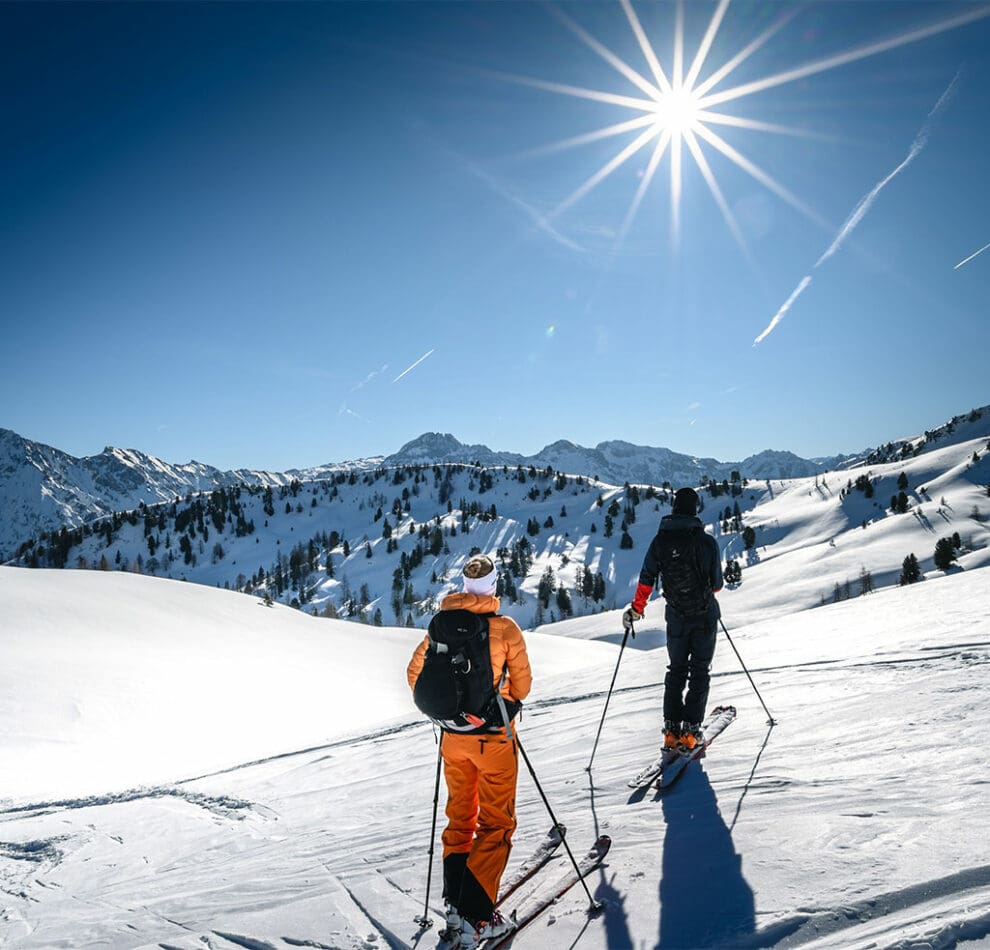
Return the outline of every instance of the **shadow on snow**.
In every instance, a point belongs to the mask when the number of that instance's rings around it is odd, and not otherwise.
[[[753,892],[742,874],[742,858],[735,850],[730,831],[720,812],[714,791],[703,769],[693,764],[680,780],[676,793],[661,798],[666,830],[664,836],[661,879],[659,887],[660,923],[658,950],[675,950],[679,948],[724,948],[750,944],[755,930],[755,904]]]

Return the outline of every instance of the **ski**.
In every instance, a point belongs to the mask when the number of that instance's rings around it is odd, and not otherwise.
[[[561,844],[566,833],[566,826],[559,824],[552,827],[532,852],[509,877],[502,881],[495,907],[499,906],[535,876],[550,860]],[[438,934],[437,950],[452,950],[460,943],[460,936],[441,929]]]
[[[502,882],[496,903],[496,907],[500,905],[538,872],[549,861],[561,844],[566,833],[566,826],[559,824],[552,827],[533,852],[515,871],[511,876]]]
[[[647,765],[633,778],[628,783],[630,788],[643,788],[651,784],[671,762],[675,760],[680,754],[677,749],[664,749],[654,760]]]
[[[611,837],[602,834],[578,863],[578,870],[571,868],[563,874],[551,885],[534,896],[509,915],[514,924],[513,929],[506,934],[488,940],[483,943],[484,950],[498,950],[509,945],[518,933],[562,897],[575,885],[593,871],[602,863],[608,852],[611,845]]]
[[[736,709],[732,706],[719,706],[712,710],[702,727],[705,739],[702,743],[691,750],[678,753],[675,759],[665,766],[654,781],[654,787],[661,792],[668,791],[684,773],[690,763],[700,757],[712,743],[736,718]]]

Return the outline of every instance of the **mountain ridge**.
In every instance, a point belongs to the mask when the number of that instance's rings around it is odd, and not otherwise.
[[[229,589],[310,612],[374,623],[422,624],[456,586],[464,560],[477,551],[490,551],[498,562],[501,609],[526,628],[619,607],[632,596],[643,556],[674,496],[670,488],[631,484],[623,487],[543,467],[419,463],[382,466],[363,471],[340,469],[332,476],[265,487],[245,483],[117,512],[76,527],[46,532],[20,546],[14,564],[26,567],[129,571]],[[718,544],[730,590],[744,583],[755,611],[762,618],[849,597],[854,584],[865,590],[898,584],[907,554],[914,554],[922,572],[935,568],[935,543],[950,543],[970,567],[990,560],[985,500],[990,494],[990,411],[941,434],[884,446],[856,467],[803,477],[759,480],[707,478],[699,487],[702,522]],[[793,565],[788,590],[770,582],[759,565],[780,559]],[[125,461],[141,462],[138,456],[121,453]]]
[[[683,454],[664,447],[641,446],[621,440],[606,440],[590,448],[566,439],[555,440],[533,455],[494,450],[483,444],[464,444],[450,433],[426,432],[406,443],[393,454],[276,472],[246,468],[222,470],[203,462],[170,463],[139,450],[107,446],[97,455],[77,458],[57,448],[25,438],[12,430],[0,427],[0,561],[10,558],[19,544],[44,532],[64,526],[73,527],[118,512],[174,499],[192,493],[233,487],[239,484],[278,488],[296,481],[320,480],[341,471],[366,471],[381,467],[454,462],[501,466],[526,466],[597,478],[610,484],[697,485],[704,479],[731,479],[733,471],[750,480],[790,478],[816,475],[877,454],[899,451],[911,438],[854,454],[806,459],[785,450],[766,449],[735,463]],[[942,429],[966,417],[958,416]]]

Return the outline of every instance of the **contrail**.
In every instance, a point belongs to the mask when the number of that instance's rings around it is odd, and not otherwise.
[[[754,345],[761,343],[775,328],[783,318],[797,299],[812,282],[812,277],[807,274],[774,316],[768,325],[758,337],[754,341]]]
[[[372,371],[362,380],[353,386],[349,392],[352,393],[362,388],[379,375],[388,369],[388,364],[384,364],[380,369]]]
[[[473,163],[463,160],[469,171],[485,183],[495,193],[504,199],[509,201],[523,211],[537,229],[543,232],[552,239],[565,247],[575,252],[584,253],[585,249],[577,243],[564,235],[553,226],[547,216],[541,213],[504,186],[499,183],[495,178]]]
[[[922,128],[916,136],[905,159],[892,171],[879,182],[862,198],[853,212],[842,227],[830,246],[815,264],[816,268],[836,252],[851,232],[855,229],[871,207],[879,193],[899,174],[913,162],[927,144],[934,119],[942,112],[954,94],[959,78],[958,72],[929,114]]]
[[[435,350],[435,348],[430,350],[418,359],[398,375],[392,382],[395,383],[405,376],[421,363],[429,357]]]
[[[523,211],[535,228],[543,232],[553,240],[575,252],[585,253],[585,248],[568,238],[553,227],[546,215],[527,203],[509,188],[501,183],[491,174],[476,163],[449,148],[440,148],[446,155],[481,181],[499,197],[510,202]],[[647,120],[641,119],[637,124],[647,124]],[[626,130],[617,128],[615,134]],[[561,143],[564,147],[572,143]]]
[[[990,244],[989,243],[957,264],[953,269],[958,269],[964,265],[971,261],[982,253],[990,248]]]
[[[927,145],[934,121],[946,107],[953,97],[960,75],[958,71],[926,118],[925,122],[915,137],[905,158],[889,173],[876,184],[858,203],[826,250],[815,263],[812,270],[817,269],[840,249],[847,238],[856,228],[869,211],[881,191],[898,175],[909,166]],[[796,300],[812,281],[810,273],[804,277],[785,303],[774,316],[768,325],[754,341],[754,345],[761,343],[775,328],[783,318]]]
[[[370,422],[370,420],[349,408],[345,405],[342,405],[339,411],[338,415],[345,416],[349,416],[357,419],[363,422]]]

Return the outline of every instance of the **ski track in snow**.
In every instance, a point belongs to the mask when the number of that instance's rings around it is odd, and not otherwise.
[[[938,906],[950,899],[961,915],[973,915],[966,919],[946,924],[940,922],[917,937],[886,944],[887,948],[937,948],[953,946],[958,939],[973,940],[990,936],[990,865],[984,865],[833,909],[810,909],[788,920],[781,921],[756,936],[747,946],[789,948],[810,945],[819,950],[852,946],[847,930],[855,926],[874,931],[878,939],[894,919],[902,918],[900,925],[917,922],[921,926],[939,916]],[[863,941],[862,936],[851,939]]]
[[[906,948],[955,946],[957,941],[979,939],[987,935],[987,914],[966,915],[967,906],[984,906],[990,884],[990,866],[980,866],[839,907],[809,907],[739,939],[734,945],[752,947],[853,947],[849,931],[868,927],[878,933],[878,942],[862,944]],[[817,661],[758,668],[764,682],[794,674],[830,675],[836,667],[853,676],[888,669],[890,677],[963,669],[975,673],[974,664],[986,664],[988,640],[919,645],[915,653],[878,650],[873,661],[859,657],[845,661]],[[110,808],[144,800],[173,799],[197,806],[218,817],[243,821],[244,813],[261,807],[237,795],[172,788],[160,788],[21,806],[4,810],[1,820],[49,819],[60,812]],[[735,824],[748,796],[781,796],[803,787],[840,798],[848,791],[848,776],[786,776],[760,766],[761,758],[774,744],[773,730],[766,731],[746,776],[738,781],[727,775],[720,784],[720,795],[739,796],[731,826]],[[335,944],[299,937],[261,937],[231,930],[212,929],[213,937],[248,949],[290,946],[345,947],[386,946],[394,950],[411,946],[342,882],[350,897],[367,922],[368,932],[379,936],[352,944]],[[275,769],[329,769],[334,757],[325,755],[328,747],[309,748],[260,760],[179,784],[237,778],[248,785]],[[402,727],[370,732],[358,741],[328,744],[352,756],[367,756],[378,746],[385,761],[393,761],[408,732],[429,733],[429,725],[418,721]],[[385,880],[390,888],[408,898],[411,889],[397,882],[378,865],[404,859],[407,850],[388,851],[376,834],[364,846],[359,838],[336,870],[352,869],[357,858]],[[0,857],[20,861],[59,863],[63,855],[60,847],[71,835],[16,844],[0,844]],[[551,717],[577,706],[593,721],[605,692],[601,690],[587,690],[578,695],[543,701],[528,711]],[[960,905],[954,918],[925,928],[930,912],[923,906],[972,894],[972,899]],[[922,927],[927,942],[887,942],[883,935],[893,922],[899,927]],[[617,688],[612,701],[634,703],[645,694],[658,693],[658,683]],[[612,872],[612,887],[599,886],[595,898],[605,896],[614,911],[624,906]],[[881,809],[845,812],[849,818],[869,819],[883,813]],[[575,910],[552,913],[547,919],[550,926],[558,926]],[[726,738],[708,754],[717,769]],[[716,680],[739,679],[737,670],[721,670]],[[962,692],[972,688],[967,682],[955,682],[951,691]],[[632,796],[626,804],[641,802],[645,796]],[[584,921],[581,932],[591,925]]]
[[[220,770],[179,780],[174,787],[136,789],[99,796],[21,804],[0,809],[0,823],[11,816],[50,814],[54,812],[113,805],[143,799],[173,797],[200,807],[221,817],[243,820],[245,810],[272,817],[271,811],[256,803],[223,795],[207,795],[177,787],[286,760],[339,749],[352,749],[357,745],[368,743],[374,744],[407,733],[427,730],[431,726],[421,721],[415,721],[358,736],[249,761]],[[932,646],[920,645],[916,648],[922,655],[886,655],[880,651],[873,657],[855,661],[832,659],[773,666],[750,668],[750,673],[767,677],[796,671],[832,667],[847,669],[905,665],[928,665],[941,660],[955,659],[974,664],[990,663],[990,652],[979,653],[974,650],[990,650],[990,640]],[[608,691],[603,689],[538,701],[526,706],[524,715],[533,715],[568,705],[604,699]],[[658,690],[661,685],[659,681],[614,688],[612,697]],[[738,676],[738,671],[715,672],[711,673],[713,684],[720,678]],[[25,857],[39,861],[31,856],[35,853],[28,849]],[[0,841],[0,855],[5,844]]]
[[[8,816],[16,817],[49,815],[58,812],[109,806],[146,799],[171,797],[199,807],[221,817],[239,820],[245,817],[241,813],[247,810],[253,810],[263,813],[262,809],[250,802],[221,795],[212,796],[170,787],[147,789],[137,789],[114,794],[18,805],[0,809],[0,821],[10,820]],[[0,852],[4,848],[0,842]]]
[[[838,555],[859,566],[856,538],[878,538],[903,558],[914,520],[892,516],[858,527],[872,513],[857,493],[848,498],[841,527],[822,518],[830,503],[807,483],[779,489],[742,587],[721,597],[732,635],[779,724],[772,728],[721,632],[710,701],[737,705],[740,718],[668,795],[629,792],[626,781],[656,750],[665,655],[661,604],[622,659],[592,774],[585,770],[622,636],[616,611],[563,624],[531,639],[537,679],[519,728],[538,775],[574,847],[604,832],[615,840],[607,861],[587,882],[606,913],[590,918],[579,887],[519,936],[514,950],[664,950],[687,947],[938,950],[990,942],[986,755],[990,596],[985,556],[975,544],[965,570],[803,612]],[[418,934],[413,919],[423,911],[436,747],[430,725],[413,716],[402,675],[418,632],[311,621],[287,610],[254,611],[241,596],[146,578],[3,570],[4,606],[21,585],[33,584],[20,609],[21,652],[51,679],[60,709],[30,704],[30,677],[7,676],[1,697],[9,721],[30,709],[33,728],[5,732],[0,770],[24,753],[49,767],[88,728],[114,726],[103,766],[149,747],[164,759],[164,773],[109,780],[98,764],[89,776],[51,770],[51,782],[15,782],[0,810],[0,942],[14,950],[89,948],[394,950],[432,945],[437,928]],[[147,608],[165,617],[176,642],[196,620],[196,636],[167,646],[182,662],[171,670],[167,710],[149,684],[160,644],[145,632],[140,649],[126,654]],[[520,773],[515,860],[527,855],[549,818],[524,766]],[[84,607],[99,619],[99,652],[72,666],[73,620]],[[169,715],[194,709],[193,729],[161,753],[141,729],[162,719],[161,742],[175,729]],[[981,499],[983,472],[965,460],[952,479],[968,479],[965,511]],[[372,712],[334,693],[349,679],[376,700]],[[429,912],[438,911],[440,864],[435,858]],[[583,639],[612,641],[578,654],[568,631]],[[981,538],[986,525],[957,516],[957,526]],[[49,647],[32,624],[51,615]],[[293,694],[307,691],[317,702],[289,709]],[[246,647],[247,614],[264,617]],[[190,757],[193,742],[227,751]],[[918,500],[946,532],[928,495]],[[195,679],[187,650],[202,649]],[[182,688],[200,703],[171,703]],[[924,480],[936,498],[943,492],[935,475]],[[105,665],[116,678],[91,684]],[[935,452],[904,466],[938,463]]]

